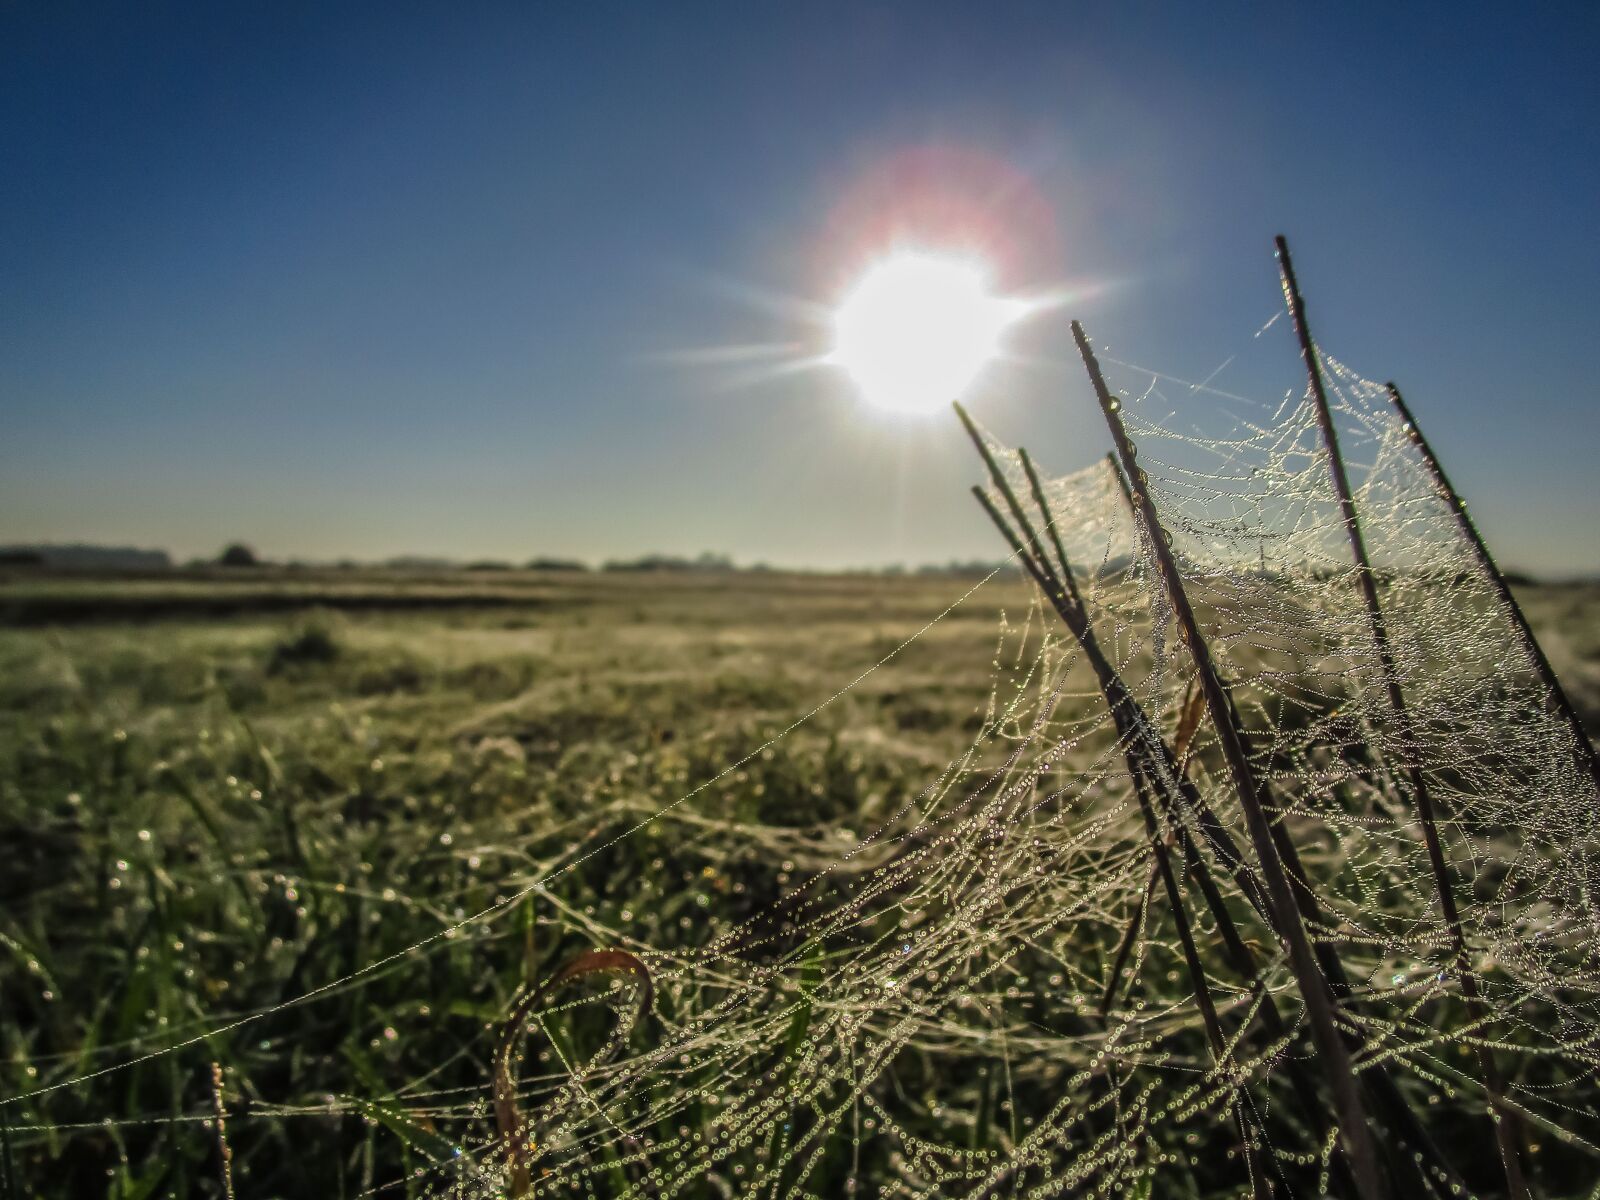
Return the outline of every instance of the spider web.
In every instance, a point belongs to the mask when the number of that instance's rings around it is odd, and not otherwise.
[[[1150,720],[1146,733],[1118,734],[1085,671],[1080,646],[1036,613],[1038,647],[998,658],[996,692],[984,733],[915,805],[865,839],[848,863],[821,871],[764,920],[684,957],[639,952],[665,990],[658,1015],[672,1032],[653,1049],[561,1087],[536,1138],[552,1183],[642,1195],[694,1194],[705,1185],[762,1195],[806,1196],[848,1156],[847,1191],[870,1179],[879,1194],[1109,1195],[1146,1186],[1297,1192],[1340,1190],[1333,1125],[1297,1107],[1284,1064],[1310,1058],[1294,983],[1251,903],[1263,884],[1247,853],[1233,864],[1209,846],[1193,813],[1166,811],[1205,859],[1229,920],[1255,929],[1257,975],[1185,972],[1172,920],[1156,897],[1126,743],[1180,726],[1195,674],[1113,465],[1104,461],[1041,486],[1050,525],[1074,571],[1097,641]],[[1318,901],[1312,936],[1345,973],[1337,989],[1364,1081],[1380,1075],[1423,1130],[1490,1127],[1472,1050],[1495,1053],[1512,1081],[1498,1108],[1550,1138],[1595,1148],[1571,1109],[1594,1069],[1594,790],[1572,730],[1558,718],[1489,578],[1379,387],[1326,359],[1380,590],[1392,667],[1378,655],[1309,396],[1289,399],[1266,423],[1241,422],[1226,436],[1192,434],[1148,415],[1164,398],[1158,385],[1129,396],[1140,461],[1218,665],[1231,685],[1258,776],[1268,782],[1280,825],[1299,846],[1298,880]],[[1420,770],[1440,811],[1471,973],[1482,989],[1487,1019],[1468,1010],[1406,779]],[[1389,1111],[1388,1169],[1444,1196],[1497,1183],[1478,1161],[1465,1189],[1454,1163]],[[1243,824],[1210,734],[1198,733],[1184,770],[1235,844]],[[1199,938],[1216,941],[1218,920],[1186,876],[1179,890]],[[1014,495],[1028,494],[1020,457],[989,438]],[[1196,1004],[1205,989],[1226,1040],[1208,1050]],[[1383,682],[1394,669],[1408,712],[1398,721]],[[1244,1135],[1217,1153],[1231,1114]],[[1131,950],[1117,971],[1114,950],[1132,928]],[[675,1137],[656,1131],[694,1109]],[[1264,1035],[1263,1004],[1284,1010]]]

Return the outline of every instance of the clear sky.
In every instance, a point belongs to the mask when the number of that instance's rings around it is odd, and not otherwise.
[[[1398,379],[1503,562],[1562,573],[1600,570],[1597,385],[1592,370],[1600,265],[1600,11],[1591,6],[908,3],[114,4],[16,0],[0,9],[0,541],[91,540],[208,554],[237,537],[274,556],[607,557],[709,549],[779,564],[836,565],[994,556],[997,542],[965,490],[977,472],[952,417],[912,421],[866,410],[836,371],[780,369],[818,348],[817,314],[861,267],[896,187],[952,191],[1006,232],[1001,284],[1071,292],[1069,307],[1020,330],[1015,349],[1031,361],[989,373],[971,400],[979,416],[1059,470],[1085,464],[1108,446],[1061,328],[1071,314],[1130,360],[1200,379],[1244,344],[1296,369],[1285,323],[1250,339],[1279,304],[1270,237],[1290,235],[1320,342],[1369,376]],[[906,217],[942,219],[934,202]]]

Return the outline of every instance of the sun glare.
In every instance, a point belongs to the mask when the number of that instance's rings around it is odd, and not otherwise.
[[[834,348],[829,360],[846,371],[870,405],[899,412],[933,412],[959,398],[971,386],[987,363],[999,353],[1002,333],[1029,308],[1024,302],[992,295],[987,265],[974,259],[903,251],[872,266],[837,308],[834,318]]]

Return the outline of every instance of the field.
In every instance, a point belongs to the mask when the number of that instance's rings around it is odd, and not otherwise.
[[[974,736],[989,698],[1000,616],[1022,617],[1030,595],[1011,575],[993,581],[929,628],[976,580],[945,577],[792,576],[780,574],[260,571],[123,579],[17,576],[0,584],[0,1071],[6,1096],[49,1087],[250,1017],[204,1041],[8,1108],[8,1162],[21,1191],[55,1196],[219,1194],[210,1063],[225,1063],[233,1173],[240,1196],[406,1195],[438,1149],[429,1111],[486,1087],[492,1030],[520,987],[619,929],[644,946],[693,943],[773,902],[796,875],[845,853],[857,833],[921,790]],[[1522,597],[1551,657],[1592,724],[1600,719],[1600,588],[1528,587]],[[498,918],[454,931],[455,922],[566,866],[547,888]],[[377,963],[371,971],[291,1009],[278,1006]],[[448,930],[448,945],[404,952]]]
[[[21,581],[4,594],[12,625],[0,638],[0,821],[9,864],[3,880],[5,1090],[12,1094],[85,1072],[223,1018],[262,1010],[428,936],[600,839],[637,823],[749,753],[859,675],[972,585],[966,581],[671,574],[393,578],[345,573],[183,581]],[[318,1103],[326,1093],[383,1095],[414,1079],[486,1080],[485,1060],[450,1061],[504,1008],[519,982],[588,943],[576,914],[588,911],[648,942],[667,924],[693,921],[700,888],[741,880],[755,904],[777,891],[796,858],[838,853],[841,824],[866,820],[927,777],[969,738],[973,713],[986,694],[999,607],[1027,605],[1020,586],[996,583],[754,762],[552,886],[550,899],[441,960],[402,962],[365,986],[83,1088],[54,1094],[34,1112],[54,1124],[191,1111],[207,1099],[206,1062],[227,1061],[229,1090],[275,1104]],[[337,1174],[357,1193],[400,1171],[395,1138],[360,1132],[360,1118],[234,1122],[236,1170],[247,1195],[316,1194]],[[13,1135],[20,1177],[54,1195],[129,1194],[170,1167],[211,1177],[209,1134],[135,1127],[118,1131]]]

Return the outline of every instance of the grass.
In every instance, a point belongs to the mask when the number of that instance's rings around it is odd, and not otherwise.
[[[3,1089],[11,1096],[117,1062],[238,1015],[260,1012],[421,940],[674,800],[755,749],[923,625],[966,585],[910,579],[540,576],[392,581],[379,577],[161,583],[74,581],[9,589],[26,622],[0,634],[0,838],[10,849],[1,882]],[[213,1186],[211,1135],[196,1121],[165,1122],[204,1109],[212,1059],[226,1064],[230,1094],[263,1105],[325,1105],[325,1096],[379,1098],[418,1078],[434,1087],[487,1085],[483,1027],[504,1013],[516,986],[590,943],[570,908],[662,945],[711,935],[696,898],[719,888],[718,919],[733,922],[778,896],[797,864],[839,852],[839,826],[867,821],[917,788],[971,736],[974,710],[987,694],[997,604],[1026,605],[1018,586],[998,583],[881,671],[719,785],[551,885],[550,900],[462,938],[443,955],[404,957],[348,991],[8,1112],[14,1125],[135,1120],[154,1124],[13,1136],[17,1171],[43,1194],[137,1196],[146,1185],[174,1194]],[[407,1151],[388,1125],[340,1115],[229,1121],[240,1195],[351,1193],[402,1177]],[[288,612],[260,598],[295,594]]]
[[[240,1197],[417,1194],[416,1167],[450,1153],[436,1098],[488,1095],[495,1029],[519,987],[594,945],[593,923],[620,929],[647,946],[695,946],[773,903],[807,867],[836,860],[857,833],[919,791],[973,737],[989,694],[999,612],[1025,610],[1030,597],[1017,581],[997,581],[798,730],[766,743],[928,622],[969,584],[948,579],[522,572],[397,576],[376,572],[259,573],[161,579],[19,578],[0,588],[0,842],[0,1092],[9,1097],[60,1083],[245,1017],[249,1023],[93,1081],[8,1107],[8,1165],[25,1191],[54,1196],[220,1195],[210,1064],[226,1068],[233,1178]],[[1529,589],[1529,613],[1589,718],[1600,700],[1600,593],[1577,587]],[[466,927],[423,953],[406,949],[580,857],[581,861],[499,920]],[[611,840],[753,753],[751,761],[621,841]],[[361,980],[291,1009],[277,1006],[381,961]],[[987,1075],[980,1110],[1000,1122]],[[974,1146],[991,1135],[983,1119],[970,1125]]]

